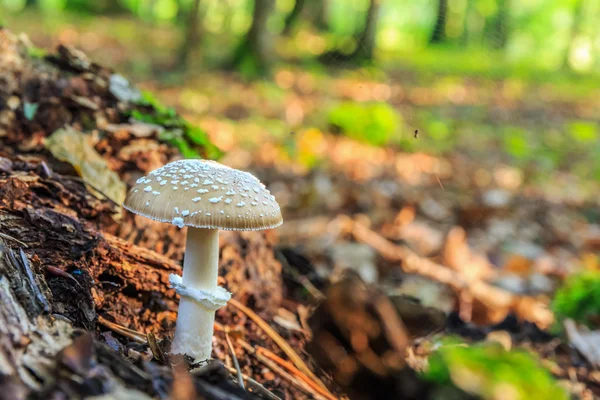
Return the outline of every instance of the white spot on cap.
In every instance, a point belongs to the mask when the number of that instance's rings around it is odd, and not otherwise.
[[[167,184],[169,182],[166,180],[164,180],[160,182],[160,185],[163,186]]]
[[[198,189],[197,192],[202,194],[207,193],[210,191],[206,189]]]
[[[253,189],[255,193],[259,193],[260,191],[261,190],[257,187],[253,187]]]
[[[183,210],[181,213],[182,216],[186,216],[190,214],[189,210]]]
[[[226,192],[227,197],[228,196],[234,195],[237,193],[233,190],[228,190],[230,191]]]
[[[221,212],[219,213],[224,214],[224,211],[222,210],[219,211]]]
[[[193,202],[197,202],[201,200],[201,197],[196,197],[192,199]]]
[[[237,204],[238,207],[242,207],[245,206],[245,202],[242,201],[238,203]]]
[[[145,179],[143,176],[141,177],[136,180],[136,184],[144,183]]]
[[[175,213],[178,214],[179,214],[179,211],[178,207],[174,207]]]
[[[177,186],[173,186],[173,190],[175,191],[179,189],[178,188]]]
[[[178,226],[176,227],[183,228],[184,226],[184,222],[183,218],[179,217],[174,217],[172,221],[172,224]]]
[[[258,204],[258,203],[253,201],[252,203],[251,201],[251,205],[253,206],[257,206]]]
[[[233,201],[232,200],[231,198],[227,198],[226,200],[225,198],[225,203],[228,204],[229,204]]]
[[[149,192],[152,191],[152,187],[149,185],[145,187],[144,190],[145,192]]]
[[[156,196],[160,194],[160,192],[156,191],[152,191],[152,194]]]
[[[206,179],[203,183],[203,185],[212,185],[213,183],[214,182],[208,179]]]
[[[218,190],[219,188],[219,186],[217,185],[213,185],[210,187],[214,190]]]
[[[207,216],[211,216],[211,213],[207,212],[204,214]]]
[[[222,200],[222,196],[220,197],[218,197],[210,198],[209,201],[214,204],[218,203]]]
[[[150,204],[150,202],[148,201],[146,201],[146,206],[149,206]]]

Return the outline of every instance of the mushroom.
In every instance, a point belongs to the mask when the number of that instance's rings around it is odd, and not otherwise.
[[[213,161],[199,160],[179,160],[168,164],[138,179],[125,198],[123,205],[128,211],[162,222],[168,222],[180,228],[188,227],[182,277],[170,274],[170,284],[180,296],[180,301],[172,352],[189,355],[198,361],[208,359],[212,350],[212,339],[215,311],[226,304],[232,294],[218,285],[219,230],[260,230],[274,228],[282,224],[280,208],[274,197],[256,177],[249,173],[231,168]]]

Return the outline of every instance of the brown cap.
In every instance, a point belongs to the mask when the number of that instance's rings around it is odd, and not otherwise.
[[[282,224],[282,218],[280,208],[274,197],[256,177],[249,173],[231,168],[213,161],[201,160],[178,160],[170,163],[137,180],[126,196],[123,205],[129,211],[158,221],[171,223],[179,227],[190,226],[201,228],[213,228],[227,230],[258,230],[274,228]]]

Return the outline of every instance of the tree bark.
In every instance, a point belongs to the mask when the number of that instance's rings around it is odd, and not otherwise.
[[[200,0],[194,0],[194,2],[191,10],[189,10],[186,26],[184,38],[179,50],[177,60],[177,66],[182,69],[185,69],[188,65],[191,53],[193,53],[193,49],[199,45],[200,29],[199,13],[200,7]]]
[[[447,18],[448,4],[448,0],[438,0],[438,4],[435,24],[429,43],[431,44],[435,44],[444,42],[446,38],[446,28]]]
[[[247,34],[237,48],[234,55],[231,65],[245,74],[249,76],[258,76],[267,73],[269,68],[269,60],[272,52],[271,45],[272,38],[271,38],[267,27],[268,19],[274,4],[274,0],[255,0],[254,7],[252,24]]]

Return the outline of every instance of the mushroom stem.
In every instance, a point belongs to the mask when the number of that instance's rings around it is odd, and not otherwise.
[[[210,358],[212,347],[213,326],[216,308],[207,306],[193,296],[178,289],[178,292],[181,296],[174,339],[172,346],[172,353],[186,354],[192,357],[198,362]],[[188,227],[184,260],[183,274],[181,284],[181,288],[212,293],[217,291],[219,247],[219,234],[218,229],[208,229]]]

